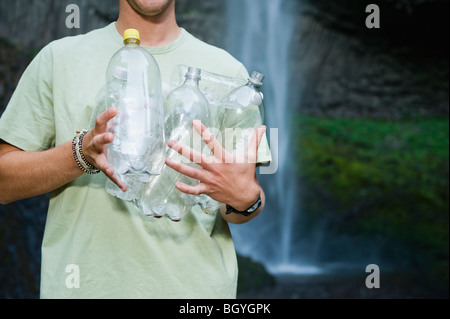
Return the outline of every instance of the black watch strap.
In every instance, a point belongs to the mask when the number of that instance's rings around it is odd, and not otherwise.
[[[243,211],[239,211],[231,206],[227,204],[226,207],[226,214],[228,215],[232,213],[234,213],[246,216],[247,217],[254,213],[261,205],[262,203],[261,196],[259,196],[258,200],[249,208],[248,209]]]

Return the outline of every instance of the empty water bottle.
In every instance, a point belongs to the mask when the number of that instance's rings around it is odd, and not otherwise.
[[[132,29],[127,29],[124,35],[124,46],[111,58],[107,72],[107,82],[104,90],[106,97],[103,102],[109,107],[117,107],[118,113],[108,124],[108,131],[114,134],[114,141],[108,145],[107,152],[108,161],[112,167],[116,176],[128,185],[128,191],[124,193],[111,181],[107,182],[106,189],[110,194],[126,200],[134,200],[139,192],[143,182],[149,182],[151,175],[159,175],[164,165],[165,146],[164,125],[164,115],[160,73],[158,65],[152,55],[140,46],[139,31]]]
[[[171,92],[167,97],[165,101],[165,111],[166,115],[165,124],[166,141],[175,140],[201,152],[204,145],[199,134],[194,129],[192,124],[194,120],[199,120],[207,126],[210,122],[210,112],[207,100],[201,92],[199,88],[199,82],[201,79],[201,70],[190,66],[185,76],[185,83]],[[139,205],[146,215],[158,217],[167,216],[174,221],[180,221],[191,209],[196,203],[195,197],[181,192],[175,188],[175,182],[182,182],[189,185],[194,185],[199,182],[181,174],[167,166],[162,169],[162,174],[145,185],[140,201]],[[198,167],[195,163],[192,163],[174,150],[168,147],[166,157],[180,162]]]
[[[219,107],[222,111],[221,132],[222,145],[227,151],[237,153],[244,153],[256,129],[264,124],[264,112],[263,95],[260,89],[263,83],[264,75],[255,71],[248,80],[247,84],[239,86],[226,95],[219,103]],[[211,213],[218,210],[222,204],[206,195],[200,195],[196,197],[197,202],[205,213]]]
[[[225,149],[231,152],[244,152],[257,128],[264,124],[265,110],[263,100],[263,95],[260,90],[264,79],[264,75],[258,72],[254,71],[246,84],[235,89],[222,99],[221,104],[224,110],[224,112],[221,129]]]

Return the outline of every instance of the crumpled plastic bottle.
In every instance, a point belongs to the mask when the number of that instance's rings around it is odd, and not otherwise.
[[[167,97],[165,101],[166,114],[165,125],[166,141],[175,140],[184,144],[200,152],[205,145],[200,136],[194,129],[192,124],[194,120],[201,120],[205,125],[209,125],[211,118],[208,102],[199,89],[199,82],[201,79],[201,70],[190,66],[185,76],[185,82],[179,87],[173,90]],[[175,182],[182,182],[189,185],[195,185],[199,182],[182,174],[165,165],[162,171],[161,175],[153,179],[144,186],[138,205],[143,211],[145,215],[157,217],[167,216],[174,221],[181,221],[196,203],[195,196],[189,195],[182,192],[175,188]],[[173,149],[167,148],[166,157],[185,164],[199,167],[194,163],[192,163]]]
[[[256,129],[264,124],[265,109],[263,101],[263,95],[260,89],[263,83],[264,75],[258,72],[254,71],[248,80],[247,84],[238,86],[222,98],[218,104],[223,113],[222,115],[221,132],[222,145],[228,152],[235,153],[244,153]],[[209,214],[219,209],[222,204],[205,195],[198,195],[196,198],[197,202],[205,213]]]
[[[105,86],[99,93],[97,97],[97,103],[112,107],[117,107],[118,113],[108,124],[107,130],[114,134],[114,140],[107,148],[108,161],[112,167],[116,176],[123,182],[127,184],[127,192],[122,192],[113,182],[108,179],[105,186],[108,193],[121,199],[130,201],[135,200],[141,191],[142,183],[149,181],[151,176],[160,175],[164,164],[165,149],[164,114],[160,71],[158,65],[152,55],[140,46],[139,32],[134,29],[127,29],[124,35],[124,46],[110,60],[106,76],[107,81]]]
[[[254,71],[248,80],[247,84],[236,88],[223,98],[220,103],[224,111],[221,128],[222,135],[225,142],[224,148],[230,152],[237,152],[241,153],[245,152],[246,148],[257,128],[264,124],[265,108],[263,101],[263,95],[260,89],[263,83],[264,75],[258,72]]]

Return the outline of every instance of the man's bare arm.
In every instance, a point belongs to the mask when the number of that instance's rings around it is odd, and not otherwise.
[[[41,152],[27,152],[3,142],[0,145],[0,204],[7,204],[22,199],[40,195],[56,189],[68,183],[83,174],[73,159],[71,141],[55,148]]]
[[[44,194],[54,190],[72,181],[82,175],[83,173],[77,165],[74,158],[72,148],[72,142],[70,141],[51,149],[40,152],[27,152],[4,142],[0,140],[0,204],[6,204],[23,199]],[[97,122],[94,128],[86,134],[83,140],[83,151],[88,161],[101,170],[123,190],[126,190],[126,186],[120,183],[114,176],[112,171],[109,167],[106,157],[106,145],[112,142],[113,138],[112,134],[106,132],[106,123],[117,114],[117,109],[109,109],[98,117]]]

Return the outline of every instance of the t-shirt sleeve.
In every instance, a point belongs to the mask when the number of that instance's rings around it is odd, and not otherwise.
[[[55,142],[55,131],[53,105],[53,59],[50,44],[40,51],[27,68],[23,74],[5,110],[0,119],[0,139],[25,151],[40,151],[48,149],[54,146]]]

